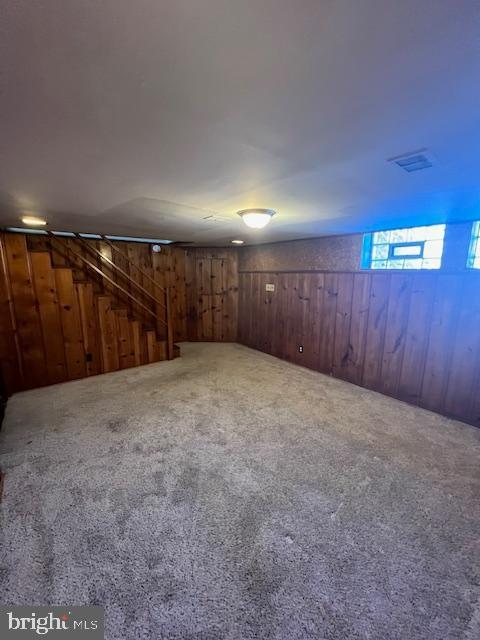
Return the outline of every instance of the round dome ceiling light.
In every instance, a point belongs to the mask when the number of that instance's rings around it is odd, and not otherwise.
[[[233,244],[240,245],[244,244],[244,240],[238,239],[233,239],[235,240],[231,240],[232,245]]]
[[[275,214],[275,211],[268,209],[246,209],[238,212],[238,214],[242,219],[247,226],[251,228],[258,229],[265,227],[269,223],[271,219]]]

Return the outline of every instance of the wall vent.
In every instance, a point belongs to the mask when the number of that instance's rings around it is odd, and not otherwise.
[[[410,173],[432,167],[434,164],[432,156],[428,153],[426,149],[421,149],[417,151],[404,154],[390,158],[387,161],[396,165],[408,173]]]

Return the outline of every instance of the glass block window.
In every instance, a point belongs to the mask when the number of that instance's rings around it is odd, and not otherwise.
[[[439,269],[441,265],[445,231],[445,224],[381,231],[364,235],[364,249],[362,259],[362,267],[369,269]]]
[[[468,257],[468,261],[467,266],[473,268],[480,269],[480,221],[473,222],[471,240]]]

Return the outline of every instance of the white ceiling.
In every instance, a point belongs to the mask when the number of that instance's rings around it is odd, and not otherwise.
[[[45,213],[52,229],[138,235],[207,244],[223,244],[238,236],[249,242],[263,242],[408,224],[480,218],[480,1],[474,0],[120,0],[11,0],[2,2],[0,21],[0,225],[17,225],[23,211]],[[435,167],[409,175],[385,159],[426,146],[435,158]],[[234,212],[252,206],[277,209],[278,214],[265,230],[249,232]]]

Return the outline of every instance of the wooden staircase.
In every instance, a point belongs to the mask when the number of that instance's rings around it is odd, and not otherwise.
[[[173,345],[171,321],[161,319],[166,328],[166,340],[158,335],[158,318],[154,317],[150,325],[132,314],[132,305],[129,310],[121,304],[121,297],[109,293],[115,287],[123,288],[113,281],[107,292],[98,293],[94,276],[103,277],[102,273],[78,280],[74,279],[74,266],[53,267],[49,251],[28,250],[24,236],[5,233],[1,256],[11,276],[11,282],[23,282],[22,288],[4,292],[4,302],[10,305],[14,339],[21,366],[22,388],[31,388],[119,370],[180,356],[179,346]],[[137,305],[143,306],[138,298],[128,293]],[[168,290],[166,296],[168,310]]]

